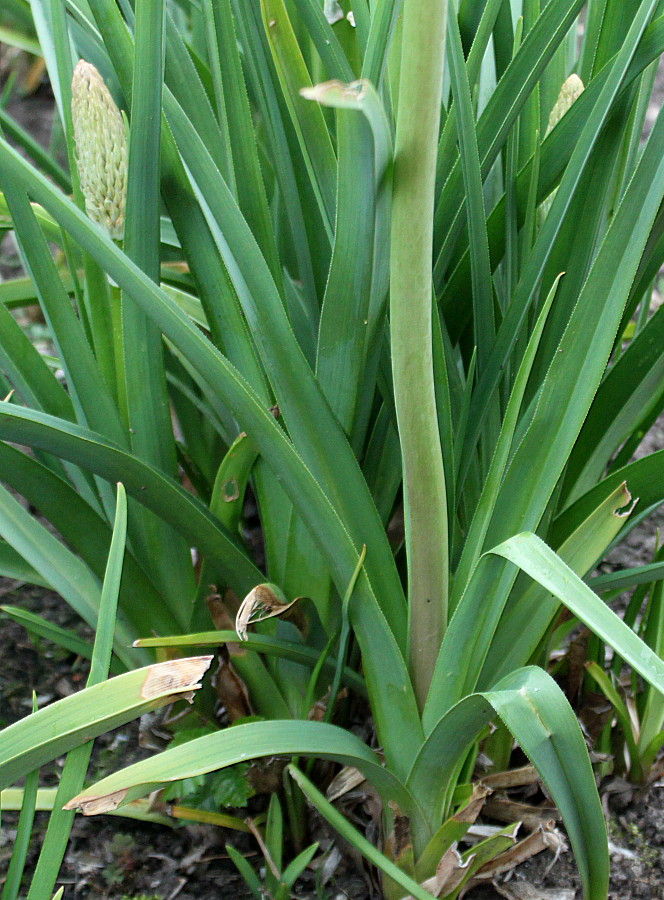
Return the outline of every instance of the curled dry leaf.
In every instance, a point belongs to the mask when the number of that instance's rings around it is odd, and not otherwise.
[[[239,609],[236,617],[235,628],[241,640],[247,640],[247,631],[249,624],[255,623],[271,617],[282,615],[301,598],[296,598],[291,601],[287,601],[282,591],[275,584],[265,583],[257,586],[246,596]]]
[[[554,853],[554,864],[559,855],[567,849],[567,845],[563,836],[554,826],[554,822],[550,821],[540,825],[525,838],[496,857],[480,869],[470,881],[468,886],[491,881],[499,875],[509,872],[530,858],[547,849]]]
[[[363,774],[353,766],[344,766],[342,770],[336,774],[330,783],[325,794],[328,800],[332,803],[339,798],[358,787],[366,780]]]
[[[456,890],[463,881],[467,869],[474,857],[471,855],[464,861],[459,853],[458,853],[456,841],[445,853],[439,863],[435,875],[423,882],[420,886],[434,897],[438,897],[449,894]],[[404,900],[413,900],[412,894]]]
[[[252,709],[246,685],[233,668],[226,654],[222,653],[217,670],[213,678],[213,683],[218,697],[226,711],[230,722],[252,715]]]
[[[454,821],[466,824],[473,824],[476,820],[483,808],[487,799],[492,794],[492,788],[483,782],[479,782],[473,785],[472,793],[467,803],[452,817]]]
[[[502,772],[493,773],[482,777],[482,783],[493,790],[506,789],[519,786],[534,784],[539,781],[539,776],[537,771],[533,765],[527,765],[522,767]]]
[[[559,819],[560,817],[557,809],[552,806],[535,806],[512,800],[506,795],[502,793],[496,793],[486,801],[484,812],[487,816],[501,822],[508,822],[521,821],[528,829],[534,829],[553,819]]]

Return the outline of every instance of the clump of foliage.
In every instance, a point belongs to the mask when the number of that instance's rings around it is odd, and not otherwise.
[[[546,668],[562,604],[656,690],[664,690],[664,662],[584,581],[610,546],[664,500],[663,451],[635,460],[634,453],[664,403],[663,312],[650,310],[651,288],[664,259],[664,115],[640,143],[659,53],[664,49],[664,7],[658,0],[460,0],[343,0],[208,0],[162,4],[161,0],[52,0],[34,20],[65,135],[66,171],[24,141],[32,162],[0,140],[4,227],[16,234],[27,277],[0,286],[0,353],[7,398],[0,406],[0,460],[5,481],[53,524],[62,541],[28,515],[6,488],[0,491],[1,568],[5,573],[54,587],[92,627],[112,609],[112,659],[128,671],[167,651],[162,668],[190,691],[210,661],[180,658],[193,647],[226,645],[214,683],[200,690],[193,715],[206,732],[82,789],[82,768],[62,789],[67,808],[93,813],[138,801],[155,789],[262,757],[292,759],[283,772],[291,832],[302,835],[307,801],[383,872],[386,898],[452,896],[505,859],[516,833],[508,828],[461,856],[456,845],[482,806],[471,783],[480,745],[506,766],[513,738],[531,760],[565,824],[588,900],[606,899],[609,867],[605,825],[586,746],[574,713]],[[2,786],[109,725],[139,712],[154,666],[91,687],[110,707],[79,700],[77,727],[55,738],[39,728],[45,709],[0,735],[0,766],[11,757]],[[381,849],[370,844],[319,791],[309,758],[357,769],[382,801]],[[64,385],[40,358],[7,309],[39,301],[64,375]],[[89,116],[85,140],[70,85],[79,56],[107,115]],[[259,514],[264,566],[243,536],[242,513],[249,486]],[[31,899],[50,895],[63,849],[51,844]],[[348,727],[358,702],[368,703],[377,738],[372,748]],[[125,160],[118,107],[126,114],[126,178],[107,178],[109,159]],[[39,753],[16,752],[16,733],[39,734]],[[111,632],[99,625],[105,644],[84,652],[111,665]],[[495,719],[508,742],[487,736]]]

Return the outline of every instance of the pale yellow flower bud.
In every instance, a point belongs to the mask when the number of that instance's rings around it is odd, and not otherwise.
[[[86,212],[91,219],[105,229],[111,238],[121,240],[124,233],[125,209],[127,181],[127,144],[124,120],[101,76],[94,66],[80,59],[75,68],[72,83],[72,113],[80,186],[85,199]]]
[[[563,117],[584,90],[584,85],[579,76],[574,73],[563,82],[556,103],[550,113],[546,134],[548,135]],[[538,219],[541,226],[549,212],[556,194],[557,188],[541,204],[538,211]]]
[[[547,134],[551,131],[578,98],[584,89],[583,81],[574,73],[566,79],[561,88],[556,103],[550,113],[547,131]]]

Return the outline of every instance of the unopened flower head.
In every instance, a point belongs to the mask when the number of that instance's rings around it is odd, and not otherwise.
[[[124,120],[101,76],[94,66],[81,59],[75,67],[72,84],[72,115],[81,190],[84,196],[87,213],[91,219],[104,228],[113,239],[122,240],[124,229],[127,173],[127,146]]]
[[[561,88],[557,100],[550,114],[547,131],[547,135],[553,129],[582,93],[584,89],[583,81],[574,73],[565,80]]]

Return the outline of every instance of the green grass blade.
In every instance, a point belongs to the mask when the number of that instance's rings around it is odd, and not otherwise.
[[[639,498],[637,510],[626,522],[631,527],[638,523],[642,518],[664,501],[664,491],[662,487],[662,474],[664,470],[664,451],[657,451],[613,472],[595,487],[565,509],[552,523],[550,543],[556,547],[602,502],[621,484],[625,483],[634,497]]]
[[[358,394],[364,379],[368,353],[374,342],[373,336],[382,325],[388,263],[380,255],[379,245],[382,209],[380,196],[386,189],[392,153],[390,129],[381,102],[373,87],[365,82],[356,82],[351,87],[334,84],[319,85],[303,92],[304,97],[341,110],[337,118],[337,137],[339,161],[337,215],[334,248],[319,327],[317,363],[317,377],[347,435],[352,433],[359,402]],[[365,323],[366,329],[356,327],[358,322]],[[373,385],[369,385],[368,393],[373,397]],[[354,111],[362,112],[361,118]]]
[[[596,662],[592,661],[586,664],[586,671],[613,707],[619,727],[626,744],[630,761],[630,775],[637,781],[641,781],[643,775],[640,762],[640,755],[637,749],[632,722],[629,712],[621,696],[609,677]]]
[[[477,133],[479,152],[483,175],[488,174],[526,100],[557,47],[574,21],[582,5],[581,0],[553,0],[545,8],[497,85],[478,122]],[[439,284],[446,268],[461,224],[461,211],[464,202],[461,171],[458,163],[453,169],[437,201],[435,221],[435,246],[438,252],[434,272],[435,284]],[[508,49],[512,54],[512,41]],[[447,237],[443,236],[447,225]]]
[[[559,282],[559,276],[545,301],[529,340],[526,350],[516,376],[491,464],[482,488],[482,493],[465,540],[462,555],[454,577],[454,589],[452,605],[454,609],[467,583],[471,572],[482,551],[486,535],[507,463],[523,400],[537,350]]]
[[[495,331],[491,269],[486,223],[482,178],[470,87],[464,60],[458,24],[455,16],[450,16],[448,28],[448,42],[451,83],[456,113],[461,164],[465,189],[471,261],[474,341],[477,352],[477,364],[478,374],[482,372],[494,340]]]
[[[71,794],[82,788],[94,741],[89,741],[71,750],[65,760],[55,801],[28,895],[28,900],[48,900],[55,884],[65,854],[74,817],[73,813],[63,810],[62,805]],[[106,680],[110,667],[127,530],[127,502],[123,485],[117,484],[116,512],[111,543],[101,596],[90,670],[86,684],[89,688]]]
[[[81,419],[92,427],[96,427],[120,444],[126,443],[126,435],[120,422],[116,408],[102,377],[82,327],[72,307],[66,291],[60,279],[44,238],[25,194],[4,175],[1,181],[23,253],[26,266],[38,289],[43,312],[50,329],[65,372],[69,388]]]
[[[23,791],[20,813],[10,858],[1,895],[1,900],[17,900],[19,893],[28,853],[37,802],[39,775],[39,770],[37,769],[27,774]],[[6,808],[0,800],[0,809]],[[33,698],[33,704],[37,702]]]
[[[162,162],[164,179],[168,187],[164,197],[188,264],[195,280],[215,344],[223,350],[256,390],[266,395],[264,378],[226,270],[219,256],[202,212],[193,197],[185,168],[170,130],[162,126]],[[131,36],[115,3],[108,0],[93,0],[91,6],[100,29],[103,33],[113,66],[126,96],[131,94],[133,49]],[[169,28],[170,54],[189,73],[188,78],[174,79],[175,86],[184,91],[188,102],[193,95],[192,111],[197,115],[196,122],[205,135],[214,125],[214,116],[208,102],[196,73],[192,76],[188,65],[191,61],[179,35]],[[210,140],[210,147],[213,152],[221,141],[220,132],[216,129],[217,140]],[[192,123],[187,119],[187,129],[194,130]]]
[[[653,141],[644,152],[641,162],[597,256],[543,384],[532,420],[505,474],[492,523],[487,534],[487,545],[499,542],[519,529],[537,526],[580,430],[604,371],[626,299],[647,236],[664,193],[664,171],[660,142],[664,142],[664,115],[653,132]],[[603,308],[597,309],[597,296],[608,298]],[[592,358],[587,355],[588,346],[593,346]],[[533,471],[540,474],[534,481],[530,475]],[[479,385],[475,398],[482,394]]]
[[[430,900],[432,895],[411,878],[393,862],[383,854],[346,820],[343,816],[294,765],[289,765],[288,771],[305,795],[323,818],[347,841],[367,859],[404,889],[409,891],[411,897],[421,900]]]
[[[462,699],[437,721],[433,716],[427,740],[408,778],[408,785],[417,797],[426,798],[428,815],[433,819],[440,818],[451,795],[449,789],[469,747],[496,711],[538,771],[549,793],[561,812],[581,874],[586,900],[604,900],[608,886],[608,851],[604,819],[584,739],[577,721],[562,692],[550,676],[540,669],[530,667],[515,671],[494,686],[491,690]],[[454,741],[449,740],[450,732],[460,737]]]
[[[465,454],[470,454],[474,446],[485,414],[484,410],[499,381],[504,361],[517,336],[531,297],[538,283],[555,238],[558,232],[589,157],[635,53],[638,42],[658,0],[644,0],[623,47],[615,61],[589,118],[576,144],[542,231],[522,274],[521,280],[493,347],[491,359],[481,377],[474,395],[471,422],[473,426],[468,432],[464,448]],[[612,237],[624,249],[623,230],[630,231],[626,203],[623,216],[615,218],[604,245],[604,249]],[[595,278],[602,277],[596,260],[594,268]],[[620,271],[630,271],[631,263],[620,267]],[[644,222],[649,229],[655,215],[649,222]],[[560,367],[562,353],[556,357]],[[611,248],[612,258],[615,259],[615,248]],[[527,38],[516,60],[528,42]],[[547,11],[551,9],[553,4],[549,4]],[[583,308],[581,302],[576,309]]]
[[[205,149],[182,120],[177,109],[169,105],[168,109],[178,143],[196,180],[197,195],[234,280],[245,314],[255,336],[289,433],[299,453],[340,511],[352,536],[369,547],[367,568],[391,623],[404,616],[401,586],[397,579],[392,555],[367,487],[345,435],[324,399],[308,364],[295,340],[278,293],[253,238]],[[313,439],[312,422],[317,422],[317,439]],[[404,633],[399,627],[394,627],[399,640]]]
[[[0,305],[0,358],[3,373],[7,376],[24,403],[66,419],[74,419],[75,415],[71,400],[62,386],[48,367],[42,357],[11,314],[5,305]]]
[[[54,643],[72,653],[85,659],[90,659],[92,655],[92,647],[91,643],[37,615],[25,610],[15,607],[3,605],[0,609],[3,613],[26,629],[30,634]],[[112,674],[118,675],[125,671],[125,667],[117,658],[113,658],[110,667]]]
[[[295,4],[298,14],[306,28],[309,36],[315,46],[328,79],[338,79],[348,83],[354,79],[354,72],[343,49],[336,31],[329,23],[325,17],[322,4],[313,4],[305,0],[295,0]]]
[[[100,600],[100,584],[84,563],[83,563],[14,499],[3,487],[0,491],[0,533],[13,547],[90,626],[95,627]],[[131,628],[123,615],[118,621],[115,648],[116,655],[128,666],[132,665],[131,654],[127,648],[133,637]]]
[[[44,173],[48,175],[67,193],[71,192],[72,188],[68,175],[54,159],[33,139],[31,135],[0,106],[0,127],[9,138],[21,146],[28,155]]]
[[[504,679],[485,695],[536,768],[548,792],[561,813],[581,877],[584,897],[588,900],[603,900],[607,895],[609,876],[609,862],[605,820],[584,738],[575,715],[559,687],[544,671],[532,667],[518,671]]]
[[[236,2],[234,8],[239,41],[248,49],[243,59],[248,85],[252,91],[262,120],[274,165],[274,172],[284,210],[284,228],[291,240],[293,256],[292,275],[299,277],[308,311],[318,317],[319,304],[313,255],[314,248],[319,246],[311,230],[311,224],[306,221],[306,198],[300,196],[298,185],[298,159],[290,150],[287,125],[277,93],[278,78],[275,72],[260,13],[255,4],[247,4]],[[328,255],[330,243],[326,235],[325,251]]]
[[[587,579],[586,583],[596,592],[621,590],[664,579],[664,563],[659,562],[640,566],[624,569]]]
[[[111,539],[111,526],[68,482],[37,461],[3,441],[0,445],[0,467],[5,473],[5,481],[30,503],[52,524],[67,543],[102,581]],[[168,631],[176,626],[176,620],[164,606],[163,600],[132,553],[127,553],[123,573],[122,598],[121,606],[137,633],[143,633],[153,627]]]
[[[293,661],[313,669],[319,661],[321,651],[305,644],[259,633],[250,633],[241,645],[249,650]],[[234,643],[239,640],[236,631],[208,631],[198,633],[152,638],[142,638],[134,642],[135,647],[195,647],[214,646],[229,642]],[[342,681],[356,693],[366,697],[366,686],[362,677],[347,666],[342,673]],[[330,656],[323,663],[323,671],[333,674],[336,668],[336,659]]]
[[[131,111],[131,132],[129,146],[124,252],[156,283],[160,279],[160,143],[164,9],[161,0],[149,0],[138,7],[135,30],[135,53]],[[130,442],[133,453],[145,462],[174,477],[177,472],[176,454],[166,387],[162,338],[158,328],[126,293],[122,298],[122,369]],[[195,589],[189,548],[171,528],[140,506],[135,508],[132,526],[132,540],[139,555],[144,559],[169,606],[182,626],[188,620],[188,601]]]
[[[478,686],[490,686],[500,675],[509,673],[529,661],[544,635],[557,606],[548,593],[534,586],[510,601],[507,611],[503,611],[507,596],[514,582],[516,573],[490,554],[485,554],[479,561],[459,602],[440,650],[425,713],[425,721],[430,721],[430,715],[439,714]],[[607,497],[558,549],[568,564],[583,576],[594,565],[606,546],[620,529],[622,522],[619,510],[630,500],[623,484]],[[531,624],[525,633],[521,626],[526,620]],[[487,594],[493,595],[492,603],[486,603]]]
[[[567,488],[565,492],[567,502],[575,500],[597,483],[615,449],[635,431],[645,415],[661,406],[664,376],[664,361],[661,354],[661,347],[664,340],[664,310],[658,310],[632,342],[604,379],[597,393],[571,455],[565,477]]]
[[[544,201],[559,182],[586,123],[609,74],[606,68],[597,78],[593,80],[567,113],[543,142],[541,156],[541,170],[537,178],[537,203]],[[455,341],[469,318],[469,307],[458,303],[457,298],[470,291],[470,268],[467,247],[460,242],[451,264],[454,269],[443,290],[441,298],[451,336]],[[657,59],[664,49],[664,17],[660,17],[653,22],[644,33],[624,80],[625,87],[631,83],[652,61]],[[488,222],[489,237],[493,269],[503,257],[505,248],[505,199],[503,198],[493,209]],[[531,159],[520,171],[517,183],[517,208],[521,217],[525,206],[527,194],[536,170],[535,159]],[[646,278],[647,283],[655,276],[659,263]],[[523,225],[523,219],[519,217],[519,225]]]
[[[0,571],[4,577],[21,582],[37,585],[44,587],[49,587],[47,581],[14,550],[12,546],[8,544],[4,541],[0,541]]]
[[[559,603],[546,589],[534,581],[512,597],[491,644],[480,680],[480,685],[485,685],[532,660],[537,648],[559,609]],[[632,499],[623,482],[615,488],[562,543],[555,545],[556,554],[580,577],[585,576],[598,562],[629,517],[632,506],[624,511]],[[520,624],[527,620],[531,625],[524,634]],[[514,633],[520,633],[520,641],[514,641]]]
[[[232,14],[230,0],[219,2],[205,1],[205,11],[210,20],[210,40],[215,43],[218,56],[225,114],[231,149],[234,174],[239,205],[259,245],[277,285],[281,283],[282,278],[275,238],[270,219],[270,212],[263,177],[260,166],[255,130],[245,84]]]
[[[227,843],[226,848],[230,858],[236,867],[252,894],[254,900],[261,900],[264,895],[261,883],[259,879],[245,858],[231,845]]]

